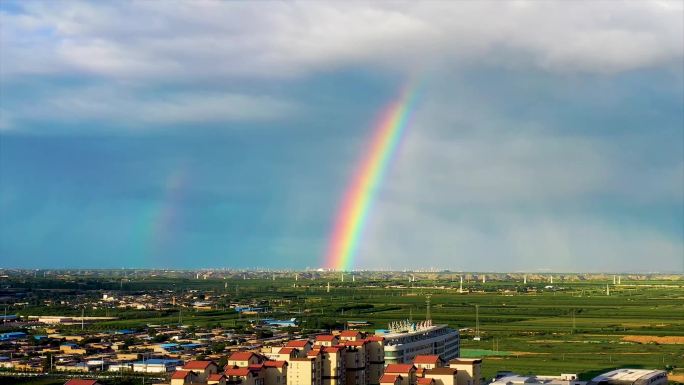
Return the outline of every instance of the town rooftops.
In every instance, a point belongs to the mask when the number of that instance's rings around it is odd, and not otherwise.
[[[364,340],[371,342],[380,342],[384,341],[384,337],[380,336],[369,336]]]
[[[414,365],[410,364],[388,364],[386,368],[385,369],[385,373],[408,373],[412,370],[415,370],[416,368]]]
[[[394,384],[397,380],[397,379],[401,380],[402,376],[398,374],[383,374],[383,375],[380,379],[380,383],[385,383]]]
[[[457,373],[457,369],[453,368],[437,367],[439,368],[427,369],[424,371],[425,375],[454,375]]]
[[[225,378],[225,375],[222,373],[218,373],[214,374],[210,374],[207,379],[209,380],[207,381],[219,381],[223,378]]]
[[[281,368],[287,365],[288,365],[287,361],[280,361],[274,360],[270,360],[264,362],[263,366],[268,368],[269,367]]]
[[[322,351],[330,353],[336,353],[345,348],[343,347],[345,346],[327,346],[323,348]]]
[[[431,385],[435,383],[435,380],[432,378],[418,378],[417,380],[417,384],[420,385]]]
[[[184,379],[189,375],[195,373],[192,371],[175,371],[171,377],[173,379]]]
[[[360,332],[356,330],[344,330],[346,331],[342,331],[340,334],[341,337],[358,337],[360,334]]]
[[[183,367],[183,369],[199,370],[203,370],[210,366],[210,365],[214,364],[213,361],[208,361],[194,360],[192,361],[188,361]]]
[[[368,343],[368,341],[364,340],[361,340],[357,341],[344,341],[342,345],[352,347],[361,347]]]
[[[306,346],[311,343],[307,340],[291,340],[293,341],[289,341],[286,345],[286,347],[290,347],[301,348],[306,347]]]
[[[290,354],[299,349],[292,347],[284,347],[279,350],[278,354]]]
[[[316,341],[322,341],[329,342],[334,341],[337,337],[333,335],[320,335],[316,336]]]
[[[244,377],[248,376],[251,370],[247,367],[229,367],[231,368],[226,368],[224,373],[228,376],[237,376]]]
[[[257,356],[257,354],[253,352],[248,352],[244,351],[242,352],[235,352],[230,355],[228,359],[230,361],[248,361],[253,357]]]
[[[414,364],[437,364],[442,360],[439,355],[417,355],[414,360]]]

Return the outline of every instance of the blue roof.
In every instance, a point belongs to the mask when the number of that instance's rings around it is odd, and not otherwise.
[[[7,332],[9,333],[4,333],[0,334],[0,340],[5,340],[16,339],[21,338],[27,336],[27,334],[23,332]]]

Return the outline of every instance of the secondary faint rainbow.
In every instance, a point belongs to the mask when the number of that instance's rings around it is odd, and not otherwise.
[[[183,205],[190,180],[187,168],[182,165],[169,171],[162,186],[163,194],[155,202],[148,205],[141,211],[140,222],[132,229],[144,250],[148,263],[160,263],[156,259],[163,258],[166,252],[172,248],[178,237],[178,233],[183,216]]]
[[[374,127],[369,149],[363,155],[358,167],[351,180],[344,195],[336,216],[325,259],[325,267],[336,270],[351,270],[354,265],[355,259],[371,206],[381,183],[402,138],[411,117],[420,87],[414,79],[404,86],[394,101],[383,110],[377,123]]]

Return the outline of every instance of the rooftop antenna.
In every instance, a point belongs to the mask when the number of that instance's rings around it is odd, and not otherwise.
[[[475,305],[476,309],[476,335],[473,339],[473,340],[478,341],[480,341],[479,321],[479,305],[477,304]]]
[[[431,315],[430,302],[431,294],[426,294],[426,321],[431,320]]]

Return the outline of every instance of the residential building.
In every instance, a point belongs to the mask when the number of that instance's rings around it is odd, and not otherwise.
[[[449,361],[449,367],[458,370],[457,375],[459,385],[481,385],[482,378],[481,369],[482,359],[475,359],[457,358]]]
[[[419,355],[439,355],[446,361],[456,358],[460,355],[460,339],[458,331],[450,328],[446,325],[434,325],[429,321],[425,321],[417,324],[406,321],[393,324],[388,331],[379,331],[375,334],[384,338],[384,349],[385,355],[384,360],[386,364],[399,363],[407,363],[412,362],[415,357]]]
[[[288,361],[287,381],[288,385],[321,385],[321,380],[315,357],[304,357],[300,358],[293,358]]]
[[[563,374],[559,376],[533,375],[520,375],[510,372],[506,372],[498,375],[490,385],[586,385],[587,382],[578,380],[577,374]]]
[[[623,368],[604,373],[594,378],[588,382],[588,385],[666,385],[668,382],[667,372],[660,370],[636,369]]]
[[[386,366],[384,374],[390,374],[401,375],[402,378],[401,385],[417,385],[417,380],[416,367],[412,364],[399,364],[393,363]]]
[[[433,368],[429,368],[424,370],[423,374],[423,378],[433,379],[435,384],[436,385],[457,385],[457,369],[445,367],[435,367]]]
[[[219,372],[219,368],[217,364],[212,361],[200,360],[193,360],[188,362],[181,368],[177,370],[182,371],[193,371],[198,377],[202,381],[206,381],[210,375],[216,374]]]

